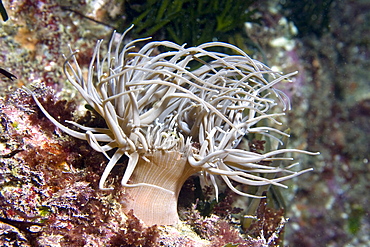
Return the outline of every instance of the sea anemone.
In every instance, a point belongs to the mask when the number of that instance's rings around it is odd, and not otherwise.
[[[278,149],[261,154],[240,148],[241,141],[250,133],[260,134],[268,139],[277,140],[286,134],[272,127],[264,126],[269,121],[274,124],[281,124],[276,118],[285,114],[272,112],[271,109],[281,102],[284,111],[290,108],[289,99],[280,91],[274,88],[275,84],[288,79],[297,72],[285,75],[272,71],[265,65],[251,58],[240,49],[230,44],[219,42],[212,42],[189,48],[167,41],[153,41],[134,52],[134,44],[147,39],[134,40],[123,46],[123,40],[127,31],[115,42],[116,33],[109,42],[107,54],[102,59],[100,54],[102,41],[98,41],[93,54],[86,78],[76,59],[75,52],[71,51],[64,64],[64,71],[68,79],[92,108],[105,119],[107,128],[96,128],[83,126],[75,122],[66,121],[76,127],[80,132],[67,127],[53,118],[34,96],[37,104],[45,115],[60,129],[71,136],[88,141],[92,148],[105,154],[109,161],[100,179],[99,188],[103,190],[112,190],[108,177],[113,168],[122,156],[126,156],[128,161],[121,183],[126,189],[126,202],[122,205],[124,213],[132,209],[134,214],[148,225],[157,224],[176,224],[179,219],[177,213],[177,199],[181,188],[186,179],[193,174],[198,173],[207,181],[212,183],[218,194],[218,188],[215,176],[219,175],[231,190],[243,196],[258,197],[238,190],[231,181],[252,186],[271,185],[287,187],[280,182],[312,170],[308,169],[297,172],[291,171],[292,166],[282,167],[272,166],[270,161],[286,159],[279,154],[291,152],[314,154],[306,151],[294,149]],[[261,175],[266,173],[285,174],[269,179]],[[116,150],[111,157],[106,153],[112,149]],[[232,56],[220,51],[229,50]]]

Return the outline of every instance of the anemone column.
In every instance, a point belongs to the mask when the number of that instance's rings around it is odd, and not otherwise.
[[[140,159],[134,172],[130,180],[133,184],[147,183],[155,186],[145,186],[125,187],[126,196],[123,208],[125,213],[132,209],[135,215],[147,225],[159,224],[160,225],[173,225],[177,224],[179,220],[177,212],[177,206],[178,196],[182,186],[186,179],[198,171],[194,167],[190,166],[186,158],[183,153],[176,151],[156,151],[151,155],[146,155],[146,159]]]

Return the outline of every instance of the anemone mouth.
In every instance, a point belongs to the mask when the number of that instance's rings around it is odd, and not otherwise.
[[[275,113],[271,110],[280,102],[284,111],[290,108],[289,99],[285,94],[273,87],[278,83],[287,80],[298,72],[290,73],[286,75],[272,71],[262,63],[251,58],[240,49],[230,44],[219,42],[212,42],[189,48],[167,41],[150,42],[137,51],[133,51],[135,43],[146,39],[132,41],[125,45],[121,45],[127,30],[116,43],[111,39],[105,56],[101,58],[101,40],[97,43],[85,79],[76,57],[76,52],[71,51],[71,55],[67,57],[64,66],[64,71],[68,79],[84,98],[106,121],[107,128],[94,128],[82,126],[74,122],[69,122],[77,127],[80,131],[76,131],[66,127],[51,117],[34,97],[40,108],[51,121],[65,132],[77,138],[87,140],[94,149],[105,154],[109,160],[99,184],[100,189],[113,189],[104,187],[107,177],[118,160],[124,155],[130,159],[122,180],[122,186],[156,186],[151,184],[129,184],[130,179],[139,161],[159,150],[166,151],[179,151],[186,156],[190,165],[206,174],[217,189],[213,175],[219,175],[234,192],[247,196],[253,196],[237,190],[232,186],[230,180],[257,186],[268,184],[283,186],[280,182],[308,171],[292,172],[289,168],[283,168],[259,165],[261,161],[280,159],[275,156],[281,153],[294,152],[309,154],[318,154],[295,149],[280,149],[263,154],[259,154],[239,149],[238,145],[247,133],[257,133],[272,139],[279,140],[278,136],[287,135],[277,129],[260,124],[262,120],[268,120],[274,124],[281,124],[275,119],[285,113]],[[254,174],[260,173],[279,173],[284,172],[289,174],[278,178],[267,179]],[[229,50],[232,56],[216,50],[220,47]],[[106,152],[113,149],[117,149],[113,156],[109,157]],[[158,48],[165,51],[158,54]]]

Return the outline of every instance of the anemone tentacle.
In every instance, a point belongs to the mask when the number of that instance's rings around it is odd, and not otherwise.
[[[34,97],[37,104],[48,118],[63,131],[77,138],[85,140],[96,150],[108,156],[106,152],[115,148],[117,149],[103,172],[99,185],[100,189],[106,189],[105,184],[111,171],[121,157],[125,155],[130,159],[122,179],[122,186],[156,186],[144,182],[132,185],[130,179],[141,159],[148,163],[153,154],[164,151],[176,151],[186,157],[188,164],[210,180],[218,191],[215,175],[219,175],[232,190],[244,196],[259,197],[239,191],[231,184],[231,180],[244,184],[255,186],[270,184],[285,187],[281,182],[309,171],[309,168],[298,172],[291,171],[291,165],[284,168],[265,165],[261,165],[261,161],[285,160],[279,154],[295,152],[312,155],[319,154],[296,149],[278,149],[262,154],[240,149],[239,145],[245,136],[250,133],[258,134],[281,142],[279,137],[289,135],[273,127],[263,125],[261,120],[269,120],[272,124],[279,125],[278,117],[285,113],[273,111],[279,103],[283,106],[283,111],[291,109],[289,99],[284,93],[274,88],[277,83],[287,80],[298,72],[293,72],[285,75],[273,71],[262,63],[249,57],[244,51],[230,44],[219,42],[212,42],[189,48],[167,41],[159,41],[149,42],[137,51],[133,51],[135,43],[148,39],[135,40],[125,45],[121,45],[128,30],[115,42],[113,36],[109,43],[106,55],[101,58],[102,41],[98,41],[93,53],[86,79],[76,57],[77,51],[66,57],[64,68],[67,78],[93,109],[105,119],[108,128],[86,127],[74,122],[67,121],[80,130],[73,130],[56,121],[43,107],[39,101]],[[256,175],[265,173],[289,173],[278,177],[270,179]],[[233,55],[220,52],[218,48],[229,49]],[[158,50],[166,50],[158,54]]]

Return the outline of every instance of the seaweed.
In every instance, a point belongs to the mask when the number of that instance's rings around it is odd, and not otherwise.
[[[124,6],[125,12],[125,19],[121,18],[117,26],[122,27],[117,31],[121,32],[128,28],[127,23],[136,25],[134,36],[138,37],[155,36],[155,38],[165,38],[180,44],[186,43],[191,46],[195,46],[207,42],[214,40],[231,42],[229,41],[233,36],[243,34],[244,22],[259,22],[258,18],[253,15],[259,10],[251,8],[254,1],[248,0],[216,1],[202,0],[198,1],[180,0],[176,0],[172,1],[168,0],[136,1],[130,1],[126,1]]]
[[[157,225],[155,225],[148,227],[143,226],[143,225],[138,218],[134,216],[132,209],[127,215],[127,219],[124,225],[124,230],[120,230],[120,232],[109,241],[110,246],[123,246],[130,247],[139,246],[148,247],[153,246],[157,246],[158,244],[159,231]]]

